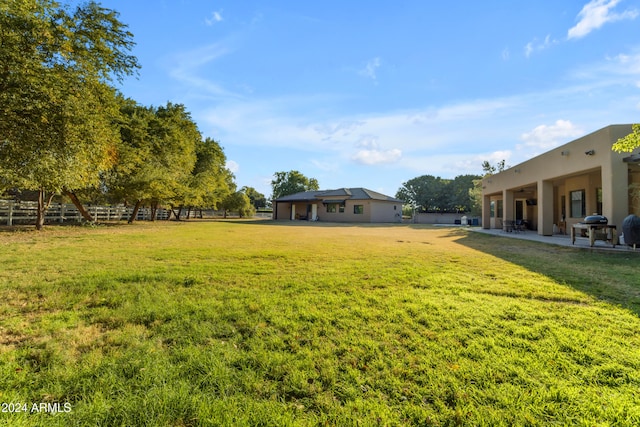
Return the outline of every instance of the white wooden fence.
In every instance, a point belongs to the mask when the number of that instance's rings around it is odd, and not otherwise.
[[[37,202],[32,202],[5,200],[0,200],[0,224],[12,225],[17,224],[26,224],[35,223],[37,211]],[[133,211],[133,207],[126,207],[123,205],[117,205],[113,206],[84,206],[96,222],[105,221],[113,221],[128,220]],[[83,219],[80,213],[73,204],[52,203],[46,213],[44,221],[50,223],[81,222]],[[151,219],[151,209],[147,208],[140,208],[136,218],[138,220],[146,220]],[[158,209],[156,218],[160,220],[168,219],[169,215],[169,210],[165,209]]]

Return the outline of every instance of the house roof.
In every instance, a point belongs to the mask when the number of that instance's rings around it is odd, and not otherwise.
[[[311,201],[318,200],[323,200],[327,198],[331,198],[332,202],[336,200],[376,200],[400,203],[404,203],[400,200],[365,188],[341,188],[339,189],[329,190],[307,191],[284,196],[274,200],[278,202]]]

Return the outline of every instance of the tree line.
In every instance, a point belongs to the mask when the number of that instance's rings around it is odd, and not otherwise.
[[[72,9],[51,0],[5,0],[0,5],[0,193],[10,189],[30,190],[37,192],[38,204],[36,228],[42,228],[46,211],[54,196],[63,194],[70,198],[87,220],[92,220],[82,203],[104,201],[134,206],[133,221],[140,206],[147,205],[154,210],[161,204],[169,206],[177,219],[192,209],[207,207],[234,210],[249,214],[252,209],[250,195],[256,198],[255,190],[247,187],[237,191],[233,175],[226,167],[226,157],[220,144],[212,138],[204,138],[184,105],[169,102],[163,106],[143,106],[119,93],[114,85],[128,76],[136,75],[140,65],[131,51],[134,46],[133,35],[119,19],[116,11],[104,8],[92,1]]]
[[[429,175],[424,175],[406,181],[398,191],[396,197],[418,210],[419,212],[456,213],[471,211],[475,202],[474,198],[470,192],[475,186],[474,182],[482,178],[478,175],[462,175],[458,176],[453,179],[445,179]]]
[[[482,190],[481,186],[482,178],[502,171],[509,167],[506,164],[504,159],[494,164],[484,160],[482,164],[483,175],[460,175],[452,179],[444,179],[430,175],[425,175],[411,179],[404,183],[395,196],[420,212],[453,213],[469,213],[473,215],[481,215],[482,205]]]

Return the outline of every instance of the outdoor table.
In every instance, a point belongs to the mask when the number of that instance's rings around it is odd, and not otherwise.
[[[571,231],[571,238],[572,244],[575,244],[576,234],[576,230],[586,230],[587,237],[589,238],[590,246],[593,247],[596,240],[602,240],[609,243],[614,247],[618,244],[618,237],[615,225],[601,224],[595,224],[577,223],[572,226]]]

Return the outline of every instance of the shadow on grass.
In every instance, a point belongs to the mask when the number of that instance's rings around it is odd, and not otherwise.
[[[566,285],[603,301],[628,309],[640,317],[640,288],[639,259],[636,253],[621,253],[594,251],[489,235],[453,229],[449,232],[449,237],[457,237],[456,242],[473,249],[491,255],[548,277],[558,283]]]
[[[423,224],[395,223],[375,223],[353,222],[340,222],[318,221],[294,220],[250,219],[216,219],[215,221],[224,221],[231,224],[248,225],[263,225],[285,227],[303,227],[344,228],[382,228],[397,227],[419,229],[424,229],[433,228],[433,225]]]

